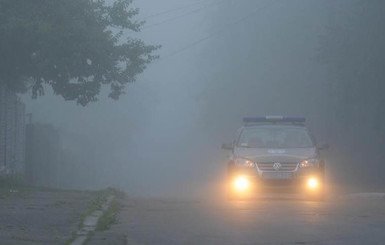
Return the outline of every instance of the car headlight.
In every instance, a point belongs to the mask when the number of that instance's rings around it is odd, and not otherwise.
[[[309,189],[317,189],[319,185],[319,183],[318,179],[317,179],[313,177],[311,178],[309,178],[307,182],[307,185]]]
[[[309,167],[319,167],[319,160],[317,159],[309,159],[305,160],[301,162],[300,163],[300,167],[304,168]]]
[[[240,191],[242,192],[247,190],[248,189],[250,184],[248,179],[244,176],[240,176],[238,177],[234,180],[234,181],[233,185],[235,189],[235,190]]]
[[[235,165],[245,167],[255,167],[255,163],[247,159],[246,159],[239,158],[235,160]]]

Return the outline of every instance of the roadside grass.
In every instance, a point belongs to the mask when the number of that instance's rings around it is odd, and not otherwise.
[[[91,202],[87,209],[83,214],[81,217],[79,224],[79,229],[82,229],[86,218],[96,211],[102,209],[102,205],[106,202],[109,196],[113,196],[114,198],[118,198],[118,199],[127,197],[126,196],[126,195],[123,191],[113,188],[109,188],[102,190],[98,191],[98,196],[93,200]],[[118,205],[117,203],[113,205],[114,201],[110,204],[110,208],[104,214],[108,213],[112,206],[114,206],[114,209],[109,213],[111,214],[116,211],[119,210]],[[100,220],[102,219],[104,215],[103,215]]]
[[[78,225],[78,230],[80,230],[85,227],[84,226],[85,219],[93,213],[98,210],[102,209],[102,206],[104,202],[106,202],[107,199],[110,194],[108,193],[110,193],[108,189],[103,190],[97,191],[97,197],[90,202],[85,211],[80,217],[80,219]],[[78,237],[77,231],[72,232],[72,237],[65,242],[65,245],[69,245],[77,239]]]
[[[24,196],[31,193],[36,192],[81,192],[85,193],[88,192],[92,192],[94,191],[84,190],[71,190],[59,189],[43,187],[34,186],[28,185],[24,186],[18,185],[20,186],[10,185],[4,185],[0,184],[0,199],[5,199],[9,197],[16,196]]]
[[[5,199],[12,196],[22,196],[30,193],[37,192],[84,192],[82,193],[91,192],[95,192],[91,190],[83,190],[63,189],[55,188],[38,186],[32,185],[27,182],[23,176],[10,176],[8,177],[1,177],[0,180],[0,199]],[[56,203],[53,205],[61,206],[65,203]]]
[[[38,186],[31,184],[27,182],[25,176],[21,175],[16,175],[14,176],[0,177],[0,194],[15,193],[25,193],[37,191],[52,192],[96,192],[92,190],[86,190],[64,189],[50,187]],[[101,194],[108,195],[112,195],[118,198],[122,198],[126,196],[124,192],[118,189],[110,187],[99,191]]]
[[[73,232],[72,235],[72,237],[65,242],[64,245],[69,245],[73,243],[77,237],[78,236],[76,232]]]
[[[7,198],[11,196],[23,194],[33,191],[35,188],[28,185],[25,180],[24,177],[20,176],[11,176],[7,177],[4,177],[0,178],[0,198],[3,199]]]
[[[103,190],[97,191],[98,194],[96,198],[92,200],[86,210],[81,216],[78,227],[78,231],[85,227],[84,226],[85,219],[91,215],[97,210],[101,210],[103,205],[107,200],[109,196],[113,196],[114,198],[109,207],[103,214],[99,219],[97,224],[96,231],[102,231],[108,229],[116,220],[116,214],[120,211],[120,206],[116,199],[126,198],[126,194],[124,192],[114,188],[108,188]],[[77,231],[72,233],[72,237],[66,241],[65,245],[69,245],[77,239],[78,237]],[[92,236],[95,231],[91,231],[88,236],[84,244],[87,244],[87,242]]]
[[[28,185],[26,182],[24,177],[20,176],[10,176],[6,177],[1,177],[0,180],[0,190],[18,189],[20,188],[22,189],[28,187]]]
[[[109,207],[100,218],[96,227],[96,231],[103,231],[109,229],[112,224],[116,223],[117,218],[116,216],[120,209],[120,206],[118,202],[114,199],[111,203]]]
[[[83,228],[85,219],[93,213],[98,210],[100,210],[102,209],[102,205],[106,202],[109,195],[109,194],[108,190],[99,190],[98,193],[97,197],[91,201],[86,210],[81,216],[80,219],[79,224],[78,226],[79,230]]]
[[[110,225],[116,224],[117,220],[117,215],[119,212],[121,208],[121,203],[118,201],[127,197],[126,193],[118,189],[112,188],[108,188],[107,190],[113,197],[109,207],[103,214],[99,219],[95,231],[103,231],[107,230],[112,226]]]

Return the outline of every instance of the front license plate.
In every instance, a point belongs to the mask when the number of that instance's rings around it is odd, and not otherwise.
[[[292,178],[292,174],[287,172],[267,172],[263,173],[263,178],[268,179],[290,179]]]

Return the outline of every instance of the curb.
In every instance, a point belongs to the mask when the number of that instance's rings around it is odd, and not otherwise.
[[[371,200],[385,200],[385,193],[351,193],[353,194],[348,194],[340,196],[340,199],[350,200],[354,199]]]
[[[86,217],[82,225],[83,228],[79,230],[76,232],[77,236],[74,241],[71,242],[70,245],[82,245],[85,243],[89,236],[91,232],[95,231],[97,225],[99,220],[103,215],[105,211],[109,208],[111,203],[114,198],[111,194],[107,199],[105,203],[103,204],[101,209],[97,210],[90,215],[90,216]]]

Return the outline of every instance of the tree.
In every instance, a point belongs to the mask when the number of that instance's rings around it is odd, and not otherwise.
[[[108,5],[105,0],[0,0],[0,83],[6,83],[8,87],[18,92],[25,92],[32,88],[33,99],[44,94],[44,86],[51,86],[55,94],[61,96],[66,100],[74,101],[84,106],[98,98],[102,85],[110,85],[109,97],[116,99],[123,93],[126,85],[135,81],[138,74],[142,73],[148,64],[158,57],[152,53],[160,47],[158,46],[146,45],[143,41],[128,36],[140,31],[142,23],[131,19],[138,14],[138,9],[131,8],[132,0],[117,0]]]

